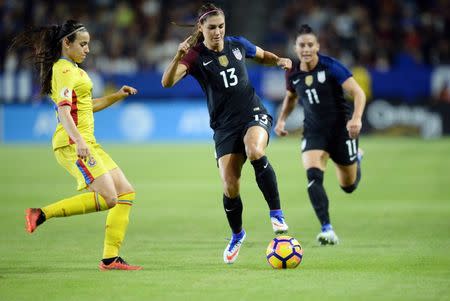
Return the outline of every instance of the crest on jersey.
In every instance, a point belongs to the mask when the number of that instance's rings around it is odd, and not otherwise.
[[[71,99],[72,92],[71,91],[71,90],[65,87],[60,90],[60,96],[65,99]]]
[[[234,55],[238,60],[242,60],[242,54],[239,48],[236,48],[232,50],[232,51]]]
[[[326,79],[325,72],[326,71],[319,71],[317,74],[317,78],[320,83],[324,83]]]
[[[223,56],[218,57],[219,62],[221,66],[226,67],[227,67],[229,63],[228,59],[226,55],[221,55]]]
[[[87,162],[90,167],[94,167],[96,164],[97,163],[94,157],[90,156],[92,157],[89,157],[89,158],[88,162]]]
[[[313,82],[313,76],[311,75],[309,75],[305,77],[305,83],[307,86],[311,86]]]

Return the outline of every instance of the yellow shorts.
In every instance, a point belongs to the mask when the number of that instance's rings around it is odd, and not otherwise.
[[[113,169],[118,167],[116,163],[112,159],[102,148],[99,144],[95,143],[96,144],[88,144],[91,156],[89,160],[84,161],[78,158],[76,150],[76,145],[74,144],[55,149],[54,152],[56,159],[60,165],[66,169],[77,181],[77,190],[83,190],[97,178]]]

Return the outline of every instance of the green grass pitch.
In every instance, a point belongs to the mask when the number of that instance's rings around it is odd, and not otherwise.
[[[304,249],[304,260],[295,270],[272,270],[265,260],[265,248],[273,237],[266,204],[256,185],[251,165],[247,163],[244,168],[241,185],[244,208],[244,225],[248,234],[237,263],[226,266],[222,260],[222,253],[230,233],[222,207],[221,184],[213,155],[213,144],[104,145],[106,149],[120,165],[137,190],[137,196],[122,254],[129,262],[143,265],[145,270],[136,272],[101,272],[96,269],[102,252],[105,212],[50,220],[31,235],[24,231],[24,210],[28,207],[41,206],[75,194],[75,181],[55,162],[50,146],[0,146],[1,173],[0,248],[0,300],[275,300],[450,300],[450,139],[422,140],[411,138],[363,137],[360,144],[365,150],[362,183],[353,194],[347,195],[338,187],[333,164],[329,164],[325,179],[325,186],[329,195],[332,222],[342,242],[339,246],[319,247],[314,239],[320,228],[307,196],[305,172],[300,164],[298,139],[273,140],[268,149],[268,156],[277,173],[283,208],[290,228],[290,234],[300,241]]]

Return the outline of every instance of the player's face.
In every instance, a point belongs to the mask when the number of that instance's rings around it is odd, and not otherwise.
[[[67,44],[65,40],[64,46],[66,51],[66,55],[73,61],[77,63],[82,63],[85,59],[89,51],[90,34],[86,31],[81,31],[76,33],[76,37],[74,41]]]
[[[205,39],[206,46],[209,48],[220,48],[223,46],[223,42],[225,33],[225,20],[223,14],[208,16],[204,23],[200,25],[200,31],[202,32]]]
[[[297,55],[301,61],[306,63],[310,62],[317,57],[317,54],[319,50],[319,44],[315,35],[311,34],[302,34],[297,37],[295,47],[295,51]]]

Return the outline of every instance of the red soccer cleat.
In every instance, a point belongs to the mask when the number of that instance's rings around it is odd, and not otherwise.
[[[113,262],[108,265],[104,264],[102,260],[101,262],[100,260],[99,269],[103,271],[112,270],[142,270],[142,267],[140,266],[136,266],[130,265],[124,260],[120,257],[117,257]]]
[[[38,208],[29,208],[25,210],[26,216],[25,215],[26,222],[26,231],[30,233],[33,233],[37,227],[38,225],[38,220],[42,213],[42,210]]]

